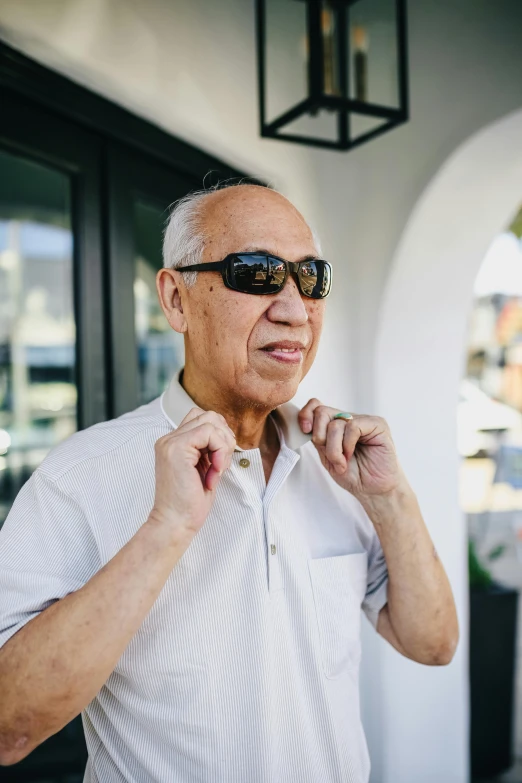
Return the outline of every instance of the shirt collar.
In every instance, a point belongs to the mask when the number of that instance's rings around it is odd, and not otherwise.
[[[176,427],[184,418],[195,403],[182,386],[180,380],[184,368],[173,374],[168,386],[161,396],[160,401],[163,412],[167,419]],[[302,432],[297,416],[301,408],[289,401],[278,406],[273,410],[272,414],[282,430],[285,445],[296,451],[312,438],[311,434]],[[235,451],[243,451],[236,447]]]

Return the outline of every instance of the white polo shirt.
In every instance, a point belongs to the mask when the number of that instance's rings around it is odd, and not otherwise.
[[[230,469],[222,475],[211,512],[167,580],[158,597],[103,687],[82,713],[89,755],[83,783],[368,783],[371,764],[360,718],[359,681],[361,607],[375,628],[378,614],[387,599],[387,568],[376,531],[360,503],[335,483],[322,465],[309,435],[302,433],[297,418],[298,407],[289,401],[272,412],[280,439],[280,450],[267,486],[259,449],[235,450]],[[147,519],[155,498],[155,441],[177,426],[194,404],[175,375],[163,395],[129,413],[78,432],[52,449],[20,490],[0,534],[0,646],[43,609],[81,587],[131,539]]]

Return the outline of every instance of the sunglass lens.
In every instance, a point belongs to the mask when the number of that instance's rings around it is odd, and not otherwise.
[[[308,296],[314,298],[322,298],[326,297],[330,290],[331,282],[330,265],[323,261],[309,261],[302,264],[300,268],[299,277],[303,293]]]
[[[248,293],[274,293],[279,290],[284,279],[285,273],[285,265],[277,260],[266,255],[253,255],[239,254],[233,260],[231,272],[232,281],[237,290]]]
[[[271,294],[280,291],[285,282],[286,272],[286,264],[278,258],[264,254],[239,254],[233,257],[227,273],[229,281],[236,290],[247,293],[258,294]],[[319,299],[327,296],[331,287],[331,268],[327,261],[318,260],[305,262],[300,265],[299,278],[302,293],[307,296]]]
[[[275,292],[281,289],[285,281],[286,269],[285,263],[274,257],[269,257],[269,290]]]

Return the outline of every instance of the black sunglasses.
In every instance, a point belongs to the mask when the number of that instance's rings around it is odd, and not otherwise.
[[[196,264],[177,268],[179,272],[198,271],[220,271],[226,287],[240,292],[252,294],[274,294],[282,290],[287,280],[289,268],[295,276],[300,292],[307,297],[318,299],[326,298],[331,291],[332,271],[330,263],[323,260],[308,260],[297,262],[290,262],[276,256],[258,252],[231,253],[221,261]]]

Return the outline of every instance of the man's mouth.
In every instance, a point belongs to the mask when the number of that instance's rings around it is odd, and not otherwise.
[[[299,348],[284,348],[276,346],[268,346],[262,349],[271,359],[285,363],[292,363],[297,364],[302,361],[302,350]]]

